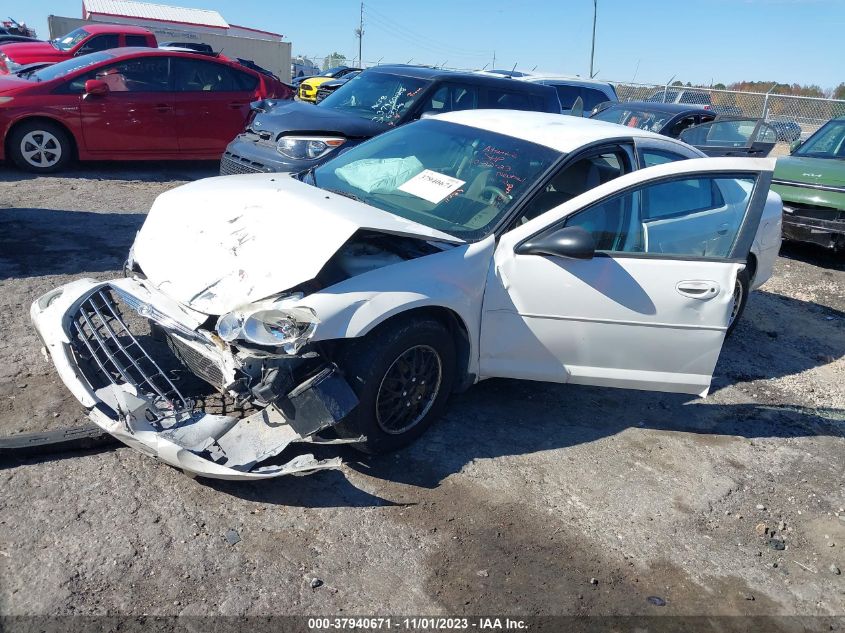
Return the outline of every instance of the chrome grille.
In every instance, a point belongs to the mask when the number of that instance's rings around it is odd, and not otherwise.
[[[222,372],[220,368],[215,362],[182,341],[178,337],[168,334],[167,337],[168,344],[174,355],[187,367],[195,374],[216,388],[222,388],[224,380]]]
[[[147,352],[127,324],[127,316],[122,314],[111,291],[104,289],[92,294],[81,304],[69,326],[71,343],[84,376],[94,390],[111,385],[131,384],[135,387],[139,396],[147,397],[151,401],[153,409],[149,412],[158,420],[164,417],[187,412],[192,409],[193,403],[182,395],[162,368]]]
[[[263,164],[235,155],[227,151],[221,159],[220,170],[220,175],[230,175],[256,173],[263,173],[265,169]]]

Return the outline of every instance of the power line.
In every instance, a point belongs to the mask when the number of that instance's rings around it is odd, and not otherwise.
[[[446,55],[462,57],[485,58],[489,58],[489,53],[475,53],[471,54],[457,53],[452,49],[442,48],[436,46],[432,46],[424,41],[415,40],[408,35],[398,32],[387,26],[373,19],[373,16],[368,16],[368,23],[372,29],[374,27],[378,30],[396,39],[413,45],[414,47],[425,50],[438,56]]]
[[[415,40],[415,44],[428,49],[459,55],[485,57],[489,57],[490,52],[477,49],[466,49],[434,40],[430,36],[421,34],[399,23],[391,18],[367,5],[365,9],[368,18],[376,20],[379,27],[393,35],[406,39]]]

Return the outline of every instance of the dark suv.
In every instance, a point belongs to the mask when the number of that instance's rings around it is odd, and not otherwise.
[[[246,125],[246,129],[229,144],[222,158],[220,171],[222,175],[258,172],[298,172],[314,166],[336,151],[350,147],[392,128],[417,119],[426,114],[471,109],[509,109],[560,113],[560,105],[555,90],[548,86],[502,78],[413,66],[378,66],[364,71],[315,106],[296,102],[276,102],[260,101],[253,104],[254,115]]]

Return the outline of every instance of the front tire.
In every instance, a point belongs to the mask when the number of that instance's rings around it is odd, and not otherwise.
[[[24,123],[15,128],[9,136],[8,147],[10,157],[19,168],[35,173],[52,173],[65,167],[72,160],[73,148],[69,134],[59,125],[48,121],[33,121]]]
[[[730,336],[736,327],[745,309],[750,290],[751,280],[749,272],[747,268],[738,273],[734,291],[734,301],[730,317],[726,336]]]
[[[403,447],[420,437],[442,413],[452,388],[455,370],[455,352],[452,337],[447,328],[437,321],[426,318],[413,318],[390,323],[378,328],[365,337],[351,341],[344,350],[339,363],[359,400],[359,404],[348,417],[334,428],[341,437],[367,436],[366,442],[354,446],[361,451],[372,454],[384,453]]]

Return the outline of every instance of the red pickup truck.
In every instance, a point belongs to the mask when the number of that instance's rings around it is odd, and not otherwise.
[[[0,74],[7,74],[15,72],[25,65],[41,62],[58,62],[89,53],[120,47],[158,47],[156,37],[150,30],[140,27],[109,24],[96,24],[83,26],[61,37],[45,42],[28,42],[12,43],[0,46]]]

